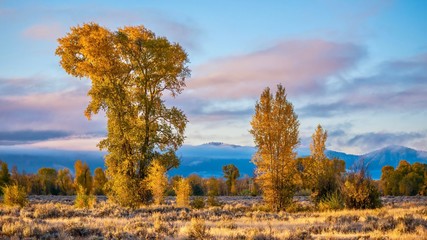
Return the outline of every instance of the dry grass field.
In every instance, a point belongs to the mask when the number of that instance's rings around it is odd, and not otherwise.
[[[161,206],[149,206],[133,210],[119,207],[110,203],[100,196],[94,209],[76,209],[73,205],[74,197],[44,196],[30,196],[30,204],[22,209],[0,207],[0,223],[1,233],[0,238],[5,239],[150,239],[427,239],[427,197],[383,197],[383,208],[372,210],[348,210],[325,212],[316,211],[306,197],[295,197],[295,203],[289,211],[274,213],[264,211],[259,197],[219,197],[220,206],[206,207],[201,209],[177,208],[173,206],[174,198],[168,198],[166,204]]]

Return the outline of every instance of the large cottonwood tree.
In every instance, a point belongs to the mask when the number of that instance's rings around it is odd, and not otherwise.
[[[108,179],[109,197],[121,205],[135,207],[150,200],[150,192],[146,185],[147,170],[153,160],[157,159],[168,169],[179,166],[179,160],[174,152],[183,144],[187,119],[183,112],[175,107],[166,107],[163,96],[168,93],[173,97],[181,93],[185,85],[185,79],[191,74],[187,66],[188,60],[187,54],[179,44],[169,42],[166,38],[157,36],[149,30],[142,26],[120,28],[116,31],[111,31],[94,23],[90,23],[80,26],[72,27],[70,32],[64,37],[59,39],[59,46],[55,53],[61,58],[60,63],[67,73],[76,77],[91,79],[92,87],[87,94],[92,98],[84,114],[89,118],[101,110],[105,112],[107,119],[107,137],[99,143],[99,148],[109,150],[106,159],[106,172]]]
[[[256,178],[263,193],[263,197],[267,204],[274,210],[279,210],[284,208],[291,202],[297,186],[300,180],[297,173],[296,166],[296,149],[299,143],[299,122],[293,108],[293,106],[287,99],[285,89],[282,85],[278,85],[275,96],[270,92],[270,88],[266,88],[261,95],[259,102],[256,103],[255,110],[255,114],[252,119],[251,124],[252,128],[249,132],[254,136],[254,141],[258,149],[253,159],[253,161],[256,166]]]

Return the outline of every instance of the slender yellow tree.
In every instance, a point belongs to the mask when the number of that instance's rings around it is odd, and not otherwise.
[[[226,183],[228,187],[228,191],[230,195],[235,195],[237,194],[236,183],[237,178],[241,177],[240,176],[240,173],[238,169],[235,165],[231,164],[228,165],[224,166],[223,165],[223,170],[224,178],[226,179]]]
[[[148,176],[147,178],[148,186],[152,193],[154,198],[154,202],[157,206],[158,205],[162,204],[164,201],[164,194],[168,184],[168,179],[166,175],[166,169],[159,160],[154,160],[151,164],[148,170]]]
[[[188,58],[186,53],[179,44],[169,42],[166,38],[157,36],[149,30],[142,26],[120,28],[116,31],[111,31],[94,23],[89,23],[81,26],[73,27],[65,37],[58,39],[59,45],[55,52],[60,58],[60,64],[67,73],[73,76],[91,80],[92,86],[87,94],[92,98],[84,114],[89,118],[100,111],[105,112],[107,119],[107,137],[99,143],[99,148],[108,150],[106,157],[106,169],[108,193],[109,198],[123,206],[135,207],[151,200],[150,192],[145,184],[149,166],[154,159],[159,159],[168,170],[179,165],[179,160],[174,152],[182,145],[184,138],[184,132],[187,120],[183,112],[175,107],[167,107],[164,102],[164,95],[168,93],[173,97],[181,93],[185,85],[185,79],[191,74],[187,66]]]
[[[95,195],[101,195],[105,193],[104,191],[104,187],[107,181],[107,179],[102,168],[98,167],[99,168],[96,168],[94,172],[93,183],[93,191]]]
[[[312,141],[310,145],[310,149],[311,153],[310,158],[306,159],[305,169],[305,178],[304,180],[306,185],[311,186],[312,190],[315,190],[314,194],[317,194],[315,189],[320,180],[324,177],[326,170],[328,160],[325,154],[326,147],[327,133],[319,123],[316,129],[312,136]]]
[[[310,144],[311,156],[315,161],[324,161],[326,158],[325,151],[326,149],[327,131],[323,130],[322,126],[319,124],[316,129],[313,135],[312,136],[312,143]]]
[[[77,194],[75,201],[75,206],[78,208],[92,208],[96,202],[96,198],[92,193],[93,181],[91,173],[87,163],[83,163],[80,159],[75,162],[75,177],[74,182]]]
[[[256,166],[256,179],[263,193],[263,197],[267,204],[274,210],[278,210],[283,209],[291,203],[296,187],[300,180],[296,167],[296,148],[299,143],[299,122],[293,108],[292,104],[288,102],[284,87],[278,84],[276,93],[274,98],[269,88],[265,89],[255,107],[255,114],[252,119],[251,124],[252,128],[249,132],[254,136],[254,141],[258,149],[252,161]]]
[[[327,131],[323,129],[321,125],[319,124],[312,136],[312,143],[310,144],[311,156],[308,158],[304,159],[304,185],[311,189],[311,198],[315,203],[319,203],[333,196],[341,197],[341,179],[342,175],[345,171],[345,162],[338,159],[328,159],[325,153],[327,137]]]
[[[184,178],[180,178],[177,183],[175,189],[174,189],[176,193],[176,205],[180,207],[188,207],[190,203],[190,200],[191,188],[189,180]]]
[[[75,169],[75,177],[74,182],[77,192],[80,188],[83,192],[83,194],[89,195],[92,191],[93,181],[91,173],[87,163],[83,163],[81,160],[77,160],[74,165]]]

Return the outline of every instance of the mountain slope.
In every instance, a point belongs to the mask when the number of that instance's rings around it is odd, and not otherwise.
[[[368,167],[370,173],[374,179],[379,179],[381,175],[381,170],[383,166],[388,165],[392,166],[396,168],[401,160],[405,160],[412,164],[416,162],[427,163],[427,152],[422,151],[418,151],[413,149],[401,146],[392,145],[360,156],[359,159],[365,161]]]

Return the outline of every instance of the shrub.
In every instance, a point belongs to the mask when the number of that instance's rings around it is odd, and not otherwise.
[[[87,238],[91,236],[101,236],[102,234],[101,230],[97,228],[91,228],[87,226],[80,222],[69,222],[71,223],[66,223],[63,230],[65,233],[73,238]]]
[[[75,204],[74,204],[76,208],[93,208],[96,202],[96,198],[94,195],[90,194],[86,194],[86,193],[80,185],[75,201]]]
[[[300,239],[309,240],[314,239],[310,232],[301,230],[297,230],[297,231],[291,233],[291,235],[287,238],[285,239],[290,240],[302,240]]]
[[[33,216],[37,219],[56,218],[60,217],[61,216],[61,212],[56,205],[52,203],[47,203],[49,204],[40,204],[36,205]]]
[[[165,234],[168,232],[168,228],[164,221],[163,222],[162,217],[160,213],[154,213],[153,216],[154,221],[153,224],[154,230],[158,235]]]
[[[26,190],[24,188],[17,185],[8,185],[4,187],[3,186],[4,200],[4,204],[8,206],[17,206],[22,207],[28,204],[27,194]]]
[[[220,206],[221,204],[218,200],[216,196],[208,196],[207,200],[207,204],[210,206]]]
[[[207,227],[204,220],[200,218],[192,218],[188,229],[188,238],[191,239],[205,239],[209,238],[208,228]]]
[[[366,166],[364,166],[362,161],[360,169],[355,171],[348,174],[344,183],[343,190],[343,194],[345,202],[346,207],[350,208],[361,209],[371,209],[376,208],[381,206],[380,194],[377,188],[372,179],[369,178],[366,174]]]
[[[327,196],[319,202],[318,207],[320,211],[335,210],[340,210],[344,208],[344,200],[342,196],[342,195],[337,192],[335,192]]]
[[[191,205],[192,207],[196,209],[200,209],[205,207],[205,202],[203,197],[195,197],[192,202]]]

